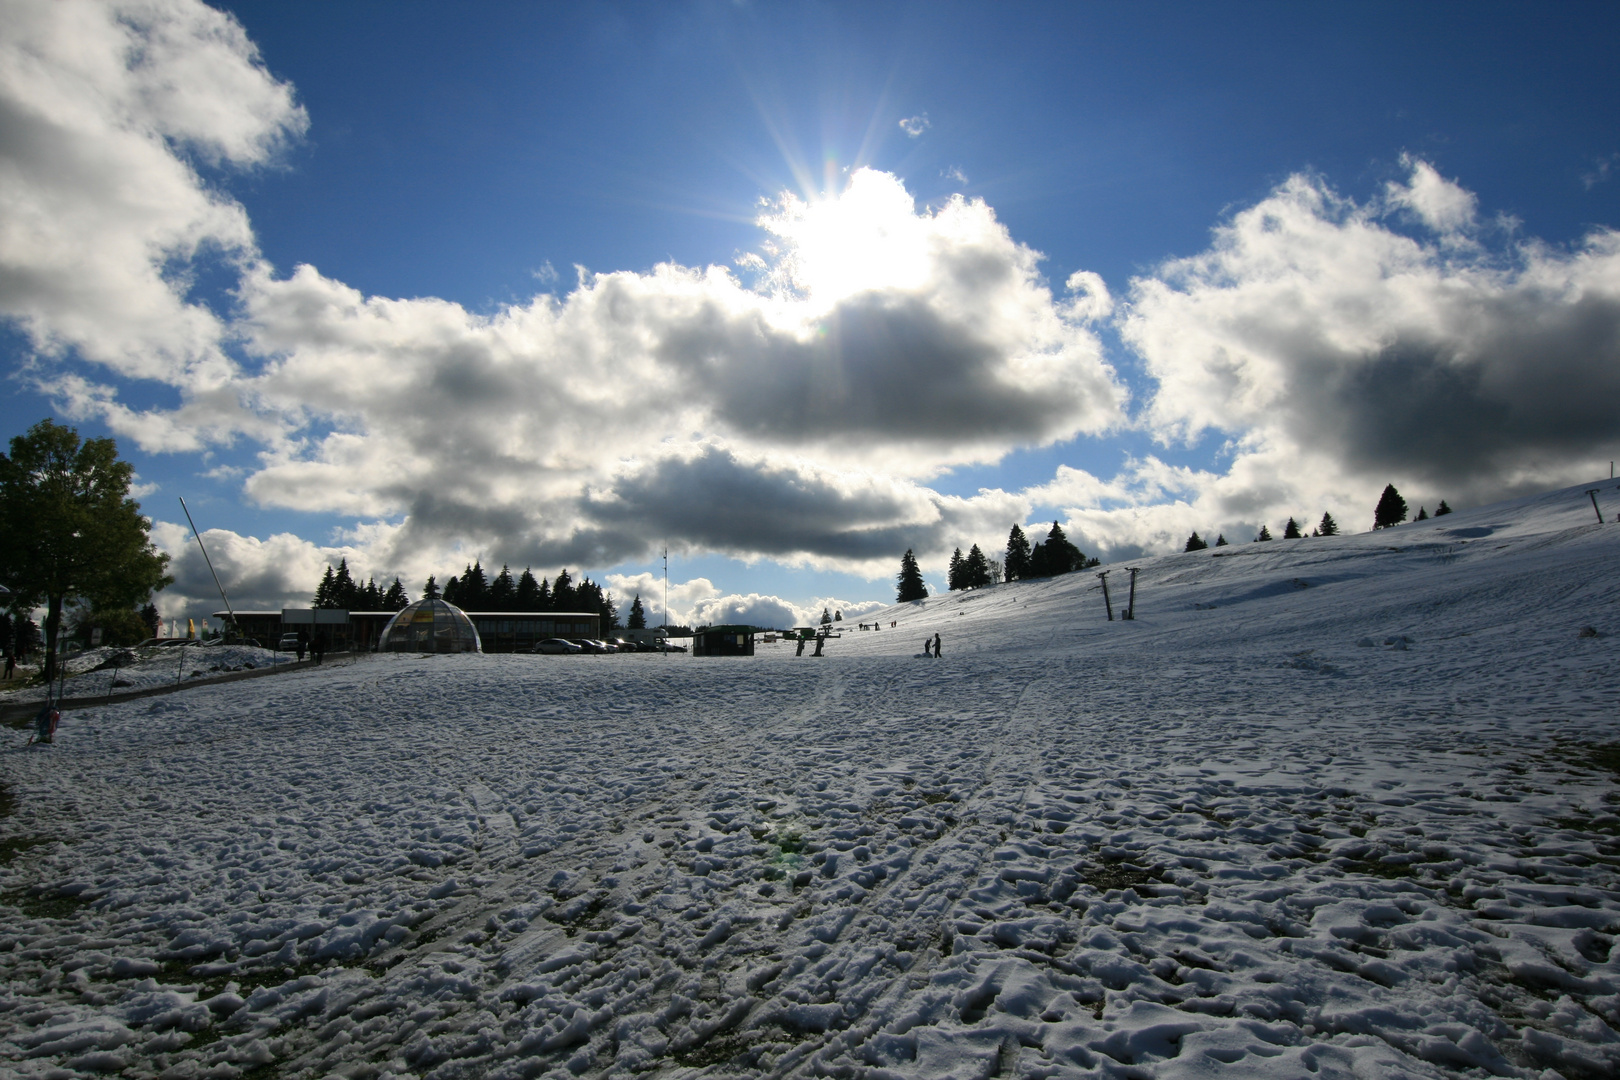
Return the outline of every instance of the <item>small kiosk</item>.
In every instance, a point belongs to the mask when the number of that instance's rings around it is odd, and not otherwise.
[[[753,626],[733,625],[713,626],[693,633],[692,650],[694,656],[754,656],[755,630]]]

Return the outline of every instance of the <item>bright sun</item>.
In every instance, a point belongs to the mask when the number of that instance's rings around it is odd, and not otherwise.
[[[819,309],[858,293],[883,289],[912,290],[923,284],[928,269],[929,218],[917,215],[914,202],[897,177],[865,168],[855,171],[842,194],[806,201],[787,194],[778,204],[776,211],[759,219],[759,224],[782,242],[783,249],[777,262],[783,281]]]

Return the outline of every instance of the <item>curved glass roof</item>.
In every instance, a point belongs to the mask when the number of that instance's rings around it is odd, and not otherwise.
[[[378,651],[436,653],[481,652],[481,642],[475,626],[461,609],[440,599],[422,599],[410,604],[395,615],[384,628],[379,639]]]

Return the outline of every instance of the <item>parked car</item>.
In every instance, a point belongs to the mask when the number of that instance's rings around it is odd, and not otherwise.
[[[298,646],[299,638],[298,633],[288,633],[281,636],[276,647],[277,651],[296,651]]]
[[[603,642],[593,639],[579,639],[578,643],[584,652],[589,653],[604,654],[611,650]]]
[[[575,654],[583,651],[581,647],[573,642],[565,639],[554,638],[544,640],[535,646],[535,651],[544,654]]]
[[[610,641],[616,648],[617,652],[623,652],[628,653],[641,651],[637,643],[623,638],[615,638]]]
[[[667,639],[661,639],[661,644],[657,646],[657,651],[668,653],[671,652],[679,652],[684,653],[688,651],[687,646],[671,644]]]

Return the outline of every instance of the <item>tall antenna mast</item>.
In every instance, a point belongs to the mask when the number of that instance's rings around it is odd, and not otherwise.
[[[204,546],[194,522],[184,501],[183,497],[179,497],[182,507],[205,559],[207,565],[219,591],[226,608],[232,632],[236,632],[237,626],[232,608]]]
[[[664,605],[666,637],[669,637],[670,623],[668,604],[668,551],[666,546],[663,553],[664,573]]]

